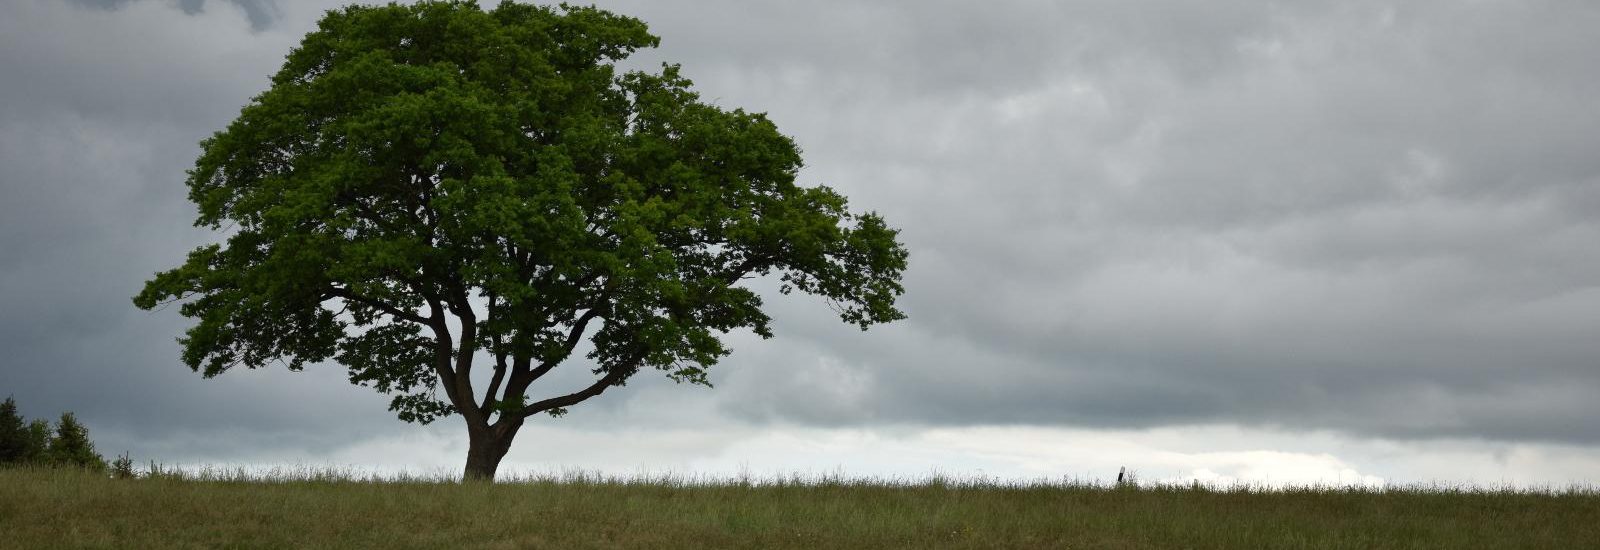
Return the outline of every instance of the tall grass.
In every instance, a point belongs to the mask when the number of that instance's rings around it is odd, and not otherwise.
[[[868,479],[829,475],[716,478],[664,474],[622,477],[576,472],[525,475],[496,484],[461,484],[444,475],[378,475],[338,469],[286,468],[275,471],[151,469],[138,479],[115,479],[75,470],[0,469],[0,547],[153,547],[172,548],[251,547],[550,548],[667,547],[810,548],[818,547],[1087,548],[1572,548],[1600,545],[1600,493],[1590,487],[1555,490],[1429,486],[1379,488],[1117,485],[1070,481],[1011,482],[978,478]]]

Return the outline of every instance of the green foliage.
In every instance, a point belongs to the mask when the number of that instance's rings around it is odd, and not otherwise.
[[[111,465],[111,472],[114,477],[120,479],[130,479],[135,477],[135,473],[133,470],[133,462],[127,452],[125,452],[113,461]]]
[[[0,403],[0,465],[36,465],[71,466],[100,471],[105,470],[106,464],[102,457],[95,452],[86,427],[81,424],[71,412],[63,413],[53,432],[47,420],[39,419],[24,423],[24,419],[19,413],[14,399],[8,397],[4,403]]]
[[[48,422],[42,419],[35,419],[28,424],[21,462],[27,464],[41,464],[50,462],[49,449],[52,431]]]
[[[70,411],[62,414],[56,426],[55,436],[50,441],[48,447],[48,456],[51,463],[58,465],[73,466],[96,470],[103,470],[107,467],[104,459],[95,451],[93,443],[89,440],[87,430]]]
[[[460,412],[474,428],[496,417],[516,428],[527,415],[562,412],[647,368],[662,370],[675,381],[709,385],[705,370],[729,353],[721,336],[736,329],[772,336],[761,298],[741,282],[773,273],[790,289],[818,295],[859,328],[904,317],[894,306],[908,254],[879,215],[849,211],[845,197],[826,187],[797,186],[800,150],[763,115],[703,103],[674,64],[653,72],[618,72],[613,63],[659,42],[641,21],[593,8],[504,3],[486,12],[470,1],[350,7],[328,13],[289,55],[267,91],[253,99],[227,128],[207,139],[187,181],[200,225],[227,232],[226,243],[198,247],[180,267],[157,274],[133,300],[141,309],[175,301],[196,323],[181,339],[184,363],[209,378],[236,366],[259,368],[278,361],[292,369],[331,359],[347,367],[350,381],[396,396],[390,406],[403,420],[425,422]],[[568,358],[585,338],[597,380],[583,391],[537,400],[525,398],[529,385]],[[478,397],[470,375],[478,356],[493,358],[493,383]]]
[[[24,457],[28,455],[29,433],[23,418],[19,413],[14,398],[8,397],[0,406],[0,464],[12,464],[22,462]]]

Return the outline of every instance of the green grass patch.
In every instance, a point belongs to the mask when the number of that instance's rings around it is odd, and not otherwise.
[[[114,479],[77,470],[0,469],[0,547],[35,548],[542,548],[686,547],[769,548],[1571,548],[1600,546],[1600,493],[1588,488],[1553,491],[1427,487],[1372,489],[1306,488],[1296,489],[1102,486],[1084,483],[1007,483],[977,480],[853,480],[834,477],[725,480],[670,477],[615,478],[590,475],[535,476],[494,484],[459,484],[443,478],[362,476],[340,471],[290,470],[260,475],[240,471],[160,472],[135,479]]]

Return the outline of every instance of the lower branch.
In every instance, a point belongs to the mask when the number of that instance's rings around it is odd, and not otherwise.
[[[638,369],[619,366],[610,371],[603,377],[584,389],[576,392],[535,402],[523,408],[521,414],[525,417],[553,409],[569,407],[593,397],[598,396],[611,386],[617,385]]]

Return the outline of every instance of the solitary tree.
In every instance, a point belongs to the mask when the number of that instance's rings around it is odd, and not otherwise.
[[[233,123],[207,140],[187,182],[200,214],[196,224],[227,232],[226,244],[199,247],[179,268],[157,274],[133,301],[146,310],[175,300],[196,323],[181,339],[185,364],[209,377],[238,366],[257,368],[279,361],[292,370],[331,359],[347,367],[350,381],[394,395],[390,407],[403,420],[425,423],[450,414],[462,415],[470,438],[464,478],[490,479],[525,419],[540,413],[556,414],[625,382],[641,369],[659,369],[675,381],[707,385],[707,369],[729,353],[720,336],[738,328],[771,337],[761,299],[744,281],[767,274],[778,276],[782,292],[797,290],[826,298],[844,321],[865,327],[904,317],[894,306],[908,254],[879,215],[848,211],[845,198],[829,188],[797,186],[798,148],[763,115],[703,104],[674,64],[655,72],[617,71],[615,62],[659,42],[641,21],[592,8],[531,6],[507,2],[488,12],[469,2],[426,2],[409,6],[351,7],[328,13]],[[585,339],[593,383],[570,393],[529,392],[553,370],[568,361]]]

